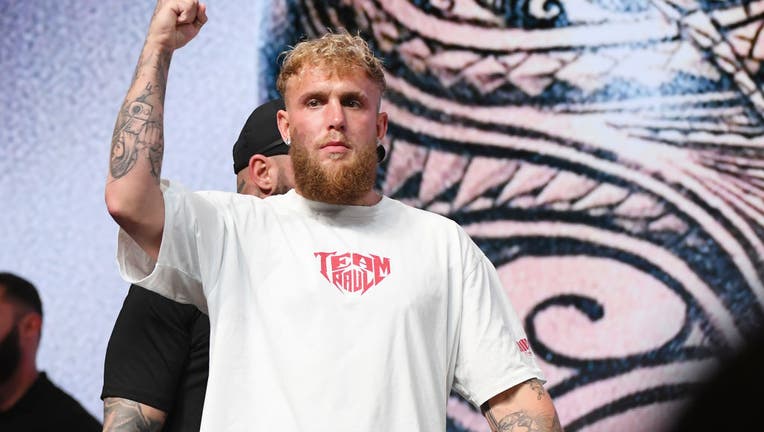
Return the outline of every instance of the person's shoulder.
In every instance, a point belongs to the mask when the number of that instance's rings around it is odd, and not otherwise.
[[[262,199],[251,195],[247,195],[234,192],[209,190],[194,191],[193,194],[206,200],[220,204],[225,204],[236,205],[246,203],[251,203]]]
[[[304,214],[304,209],[305,199],[300,196],[294,189],[291,189],[282,194],[272,195],[260,199],[258,205],[269,210],[278,215],[293,214],[295,213]]]
[[[49,378],[46,372],[39,372],[38,381],[39,388],[44,397],[46,403],[55,403],[59,405],[70,406],[81,406],[69,393],[64,390]]]
[[[166,179],[160,180],[160,186],[166,203],[170,201],[174,205],[178,205],[175,203],[193,203],[195,202],[212,204],[215,208],[223,208],[227,207],[233,203],[240,202],[244,198],[255,198],[233,192],[213,190],[192,190],[187,188],[181,183],[177,181]]]
[[[455,220],[443,214],[431,210],[419,208],[398,200],[386,197],[386,201],[388,201],[388,207],[392,209],[391,214],[398,222],[400,227],[405,230],[433,239],[437,239],[448,244],[457,245],[460,250],[466,251],[471,256],[476,255],[476,246],[470,234],[466,231],[464,227]],[[398,215],[393,213],[398,211]]]
[[[389,212],[399,212],[402,216],[427,223],[435,224],[437,226],[450,229],[458,228],[458,224],[452,219],[444,215],[431,210],[419,208],[399,200],[385,196],[383,199]]]
[[[48,378],[45,372],[40,372],[38,379],[40,383],[40,390],[43,395],[41,402],[46,408],[46,416],[64,429],[82,431],[86,432],[100,430],[102,426],[100,422],[77,401],[74,397]]]
[[[236,221],[248,220],[261,217],[272,210],[272,206],[264,205],[266,199],[251,195],[233,192],[206,190],[192,192],[190,201],[200,200],[214,207],[219,215],[226,219],[230,219]]]
[[[250,202],[254,200],[260,200],[260,198],[235,192],[215,190],[193,190],[189,189],[180,182],[163,178],[160,183],[160,187],[165,197],[178,197],[182,196],[187,197],[198,198],[218,204],[245,202]]]

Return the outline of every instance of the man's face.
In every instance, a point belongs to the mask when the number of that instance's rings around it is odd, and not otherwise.
[[[376,172],[376,141],[386,132],[387,120],[385,113],[377,113],[381,94],[379,89],[361,70],[351,69],[340,74],[323,68],[304,68],[300,73],[291,78],[287,84],[286,95],[288,111],[285,117],[280,116],[279,125],[291,141],[290,153],[294,170],[296,188],[305,198],[339,204],[355,204],[373,188]]]

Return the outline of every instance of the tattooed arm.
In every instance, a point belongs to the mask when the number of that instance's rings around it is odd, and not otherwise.
[[[489,423],[492,432],[563,432],[562,428],[551,398],[538,379],[531,379],[497,395],[481,406],[484,415]]]
[[[149,432],[160,431],[164,424],[166,417],[166,413],[162,411],[146,405],[128,399],[118,398],[106,398],[104,401],[104,423],[103,432]]]
[[[163,134],[163,116],[165,91],[170,62],[173,52],[193,39],[207,20],[205,5],[195,0],[158,0],[132,82],[116,120],[112,138],[109,171],[105,192],[105,199],[109,213],[120,226],[153,258],[157,257],[161,240],[164,218],[164,204],[159,184],[164,145]]]

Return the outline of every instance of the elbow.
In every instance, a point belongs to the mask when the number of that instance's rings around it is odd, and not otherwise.
[[[106,186],[104,198],[108,213],[120,226],[124,227],[130,224],[136,220],[136,216],[138,212],[136,204],[123,192],[119,186],[112,182]]]
[[[107,184],[104,197],[108,212],[115,222],[153,259],[157,258],[162,236],[164,221],[164,207],[162,193],[159,188],[137,191],[129,185],[125,186],[114,182]]]
[[[119,194],[111,184],[107,184],[105,190],[104,197],[107,210],[112,218],[116,220],[120,218],[120,215],[124,212],[123,208],[124,208],[123,200],[121,198]]]

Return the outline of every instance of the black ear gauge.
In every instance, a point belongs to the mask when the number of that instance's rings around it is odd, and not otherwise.
[[[381,141],[381,140],[377,139],[376,143],[377,143],[376,151],[377,153],[378,163],[382,163],[386,158],[387,154],[387,152],[384,146]]]

